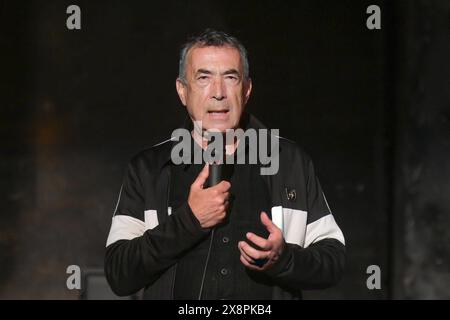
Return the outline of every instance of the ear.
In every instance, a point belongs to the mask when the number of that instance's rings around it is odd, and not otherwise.
[[[252,82],[251,78],[248,78],[246,81],[244,89],[244,103],[245,105],[250,97],[252,89]]]
[[[180,78],[177,78],[176,83],[176,89],[180,99],[183,105],[186,106],[186,86]]]

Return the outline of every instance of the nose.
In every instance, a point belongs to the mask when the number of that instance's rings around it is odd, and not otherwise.
[[[212,90],[212,98],[217,100],[220,101],[226,98],[225,93],[226,95],[226,90],[224,86],[225,84],[223,80],[224,79],[218,78],[214,80]]]

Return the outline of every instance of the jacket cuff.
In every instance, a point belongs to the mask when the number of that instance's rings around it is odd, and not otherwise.
[[[190,234],[195,235],[201,235],[205,234],[209,232],[209,229],[205,228],[202,228],[199,221],[198,220],[195,216],[190,207],[186,200],[186,202],[177,209],[177,216],[180,220],[185,228]]]
[[[293,260],[293,254],[292,247],[287,242],[283,251],[281,255],[277,261],[268,269],[264,271],[266,275],[270,276],[271,277],[275,277],[281,274],[286,271],[291,267]]]

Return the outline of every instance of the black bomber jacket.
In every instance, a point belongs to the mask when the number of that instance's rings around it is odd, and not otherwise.
[[[177,261],[191,248],[209,234],[210,230],[202,228],[186,203],[172,212],[168,204],[170,185],[171,150],[175,142],[170,139],[164,142],[142,151],[132,158],[127,167],[107,242],[104,270],[109,284],[114,292],[119,296],[130,295],[144,288],[143,296],[147,299],[172,299]],[[301,299],[301,290],[326,288],[336,284],[342,276],[345,263],[345,242],[344,237],[332,214],[315,173],[313,164],[309,156],[293,142],[279,137],[279,169],[276,174],[263,176],[271,195],[271,219],[283,231],[286,247],[282,255],[272,268],[264,271],[274,281],[272,299]],[[246,128],[266,129],[254,116],[247,114],[248,120]]]

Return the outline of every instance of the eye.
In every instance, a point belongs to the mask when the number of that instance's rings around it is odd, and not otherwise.
[[[231,82],[233,82],[233,83],[238,81],[240,79],[235,75],[227,75],[225,79]]]

